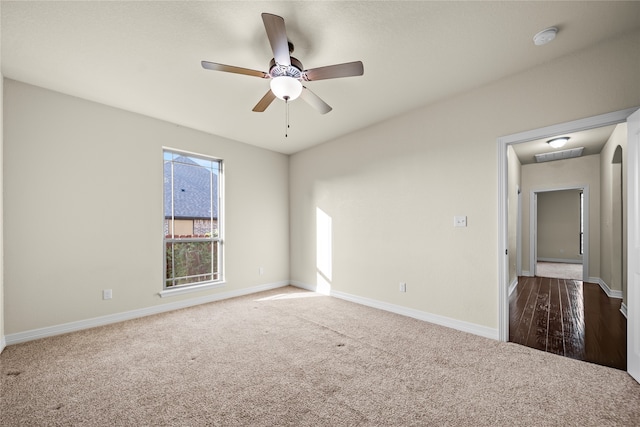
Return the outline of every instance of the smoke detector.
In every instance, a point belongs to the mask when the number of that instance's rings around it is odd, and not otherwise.
[[[550,27],[537,33],[533,38],[533,43],[537,46],[545,45],[555,39],[559,28],[554,27]]]

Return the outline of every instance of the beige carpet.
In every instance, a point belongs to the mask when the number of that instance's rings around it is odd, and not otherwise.
[[[6,426],[406,426],[573,425],[577,426],[636,425],[640,424],[640,387],[626,372],[565,358],[509,343],[498,342],[340,300],[290,287],[8,347],[0,356],[0,424]]]
[[[577,280],[583,281],[583,268],[582,264],[562,263],[545,262],[539,261],[536,265],[536,276],[541,277],[555,278]]]

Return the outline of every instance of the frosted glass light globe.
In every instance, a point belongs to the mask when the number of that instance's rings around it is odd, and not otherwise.
[[[295,78],[288,76],[279,76],[271,79],[270,84],[271,90],[279,99],[292,101],[299,97],[302,91],[303,87],[301,82]]]

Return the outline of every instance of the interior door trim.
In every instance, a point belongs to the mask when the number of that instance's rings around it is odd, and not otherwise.
[[[508,169],[507,153],[509,145],[527,142],[554,136],[559,134],[577,132],[600,127],[618,124],[625,122],[629,116],[640,107],[634,107],[591,117],[504,136],[497,139],[498,172],[498,280],[498,333],[500,341],[508,342],[509,332],[509,322],[508,289],[509,285],[508,240]]]

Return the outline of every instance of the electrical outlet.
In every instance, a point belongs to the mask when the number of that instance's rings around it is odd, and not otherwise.
[[[399,287],[399,291],[402,292],[406,292],[406,283],[404,282],[400,282]]]
[[[107,300],[112,299],[112,290],[110,289],[106,289],[104,290],[103,291],[103,300]]]
[[[264,269],[263,267],[259,267],[259,275],[263,275],[264,273]]]

